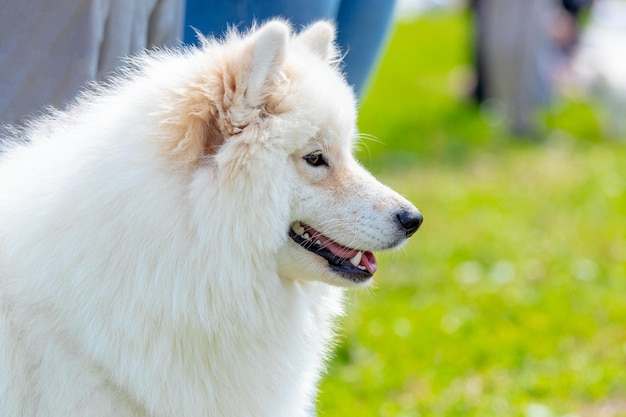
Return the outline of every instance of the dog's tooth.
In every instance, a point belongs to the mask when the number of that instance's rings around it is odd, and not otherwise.
[[[357,266],[360,264],[363,254],[363,252],[359,251],[354,257],[350,259],[350,262],[353,264],[351,265]]]
[[[357,268],[362,270],[366,270],[368,268],[364,267],[366,266],[358,265]]]
[[[315,243],[320,246],[322,246],[322,244],[320,240],[318,238]]]
[[[306,239],[310,239],[310,235],[307,233],[303,233],[302,236]]]
[[[301,236],[303,235],[305,230],[303,226],[302,226],[300,222],[295,222],[292,226],[293,231],[297,234]]]

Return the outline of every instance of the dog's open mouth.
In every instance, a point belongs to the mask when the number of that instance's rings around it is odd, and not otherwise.
[[[377,260],[372,252],[349,248],[340,244],[325,236],[313,228],[300,222],[293,222],[289,232],[291,239],[305,249],[327,260],[331,268],[345,276],[349,279],[356,281],[363,281],[370,278],[377,269]]]

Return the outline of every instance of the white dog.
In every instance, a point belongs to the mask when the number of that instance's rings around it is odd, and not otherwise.
[[[394,248],[415,232],[423,218],[407,200],[381,184],[357,164],[351,153],[355,132],[355,100],[337,68],[333,26],[319,22],[296,36],[284,22],[272,21],[246,35],[231,33],[224,42],[205,40],[202,48],[176,52],[160,52],[140,58],[115,81],[85,94],[67,111],[44,118],[20,133],[23,139],[0,155],[0,413],[2,417],[135,416],[303,417],[313,408],[316,388],[333,336],[333,320],[342,310],[342,287],[368,284],[377,268],[373,251]]]

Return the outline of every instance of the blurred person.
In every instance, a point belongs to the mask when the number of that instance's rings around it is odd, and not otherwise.
[[[517,135],[528,136],[536,132],[538,127],[534,119],[534,113],[537,108],[550,102],[553,95],[553,78],[563,54],[570,51],[576,39],[576,28],[574,19],[583,7],[584,0],[528,0],[523,2],[515,0],[472,0],[470,4],[473,10],[474,24],[474,63],[476,70],[476,82],[473,92],[473,98],[478,102],[491,104],[502,113],[508,130]]]
[[[248,27],[255,21],[262,22],[273,17],[281,17],[290,21],[296,28],[303,27],[316,20],[323,19],[335,21],[337,29],[337,41],[343,56],[342,65],[349,84],[353,86],[358,95],[362,96],[373,69],[386,42],[393,16],[395,0],[274,0],[270,1],[252,0],[224,1],[210,0],[187,0],[186,9],[186,26],[184,39],[186,43],[197,44],[196,30],[205,35],[220,37],[231,25],[243,29]]]
[[[25,1],[5,2],[0,10],[0,76],[3,81],[0,85],[0,123],[20,123],[46,105],[61,107],[76,96],[86,81],[101,80],[116,68],[121,58],[155,46],[176,46],[183,35],[184,0],[65,0],[53,2],[42,0]]]

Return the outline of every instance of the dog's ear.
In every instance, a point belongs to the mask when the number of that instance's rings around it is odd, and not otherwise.
[[[265,94],[265,87],[271,83],[274,78],[278,77],[281,72],[282,66],[285,60],[286,51],[291,29],[284,23],[275,19],[264,25],[254,34],[251,45],[250,58],[245,94],[246,98],[251,104],[256,105],[260,104]]]
[[[281,78],[291,29],[286,23],[277,20],[271,21],[241,40],[234,53],[222,55],[219,61],[215,61],[208,72],[197,73],[195,78],[188,79],[188,85],[175,91],[172,98],[168,100],[170,108],[179,109],[181,113],[167,117],[165,123],[172,128],[172,137],[176,138],[170,146],[173,153],[185,163],[197,161],[203,158],[216,155],[229,137],[241,133],[266,102],[272,91],[272,86]],[[226,46],[237,44],[240,40],[236,34],[224,42]],[[204,48],[212,48],[213,44],[208,41]]]
[[[336,53],[334,44],[335,38],[335,27],[330,21],[319,21],[307,27],[303,32],[299,34],[297,39],[303,43],[307,48],[322,59],[327,61],[333,58]]]

